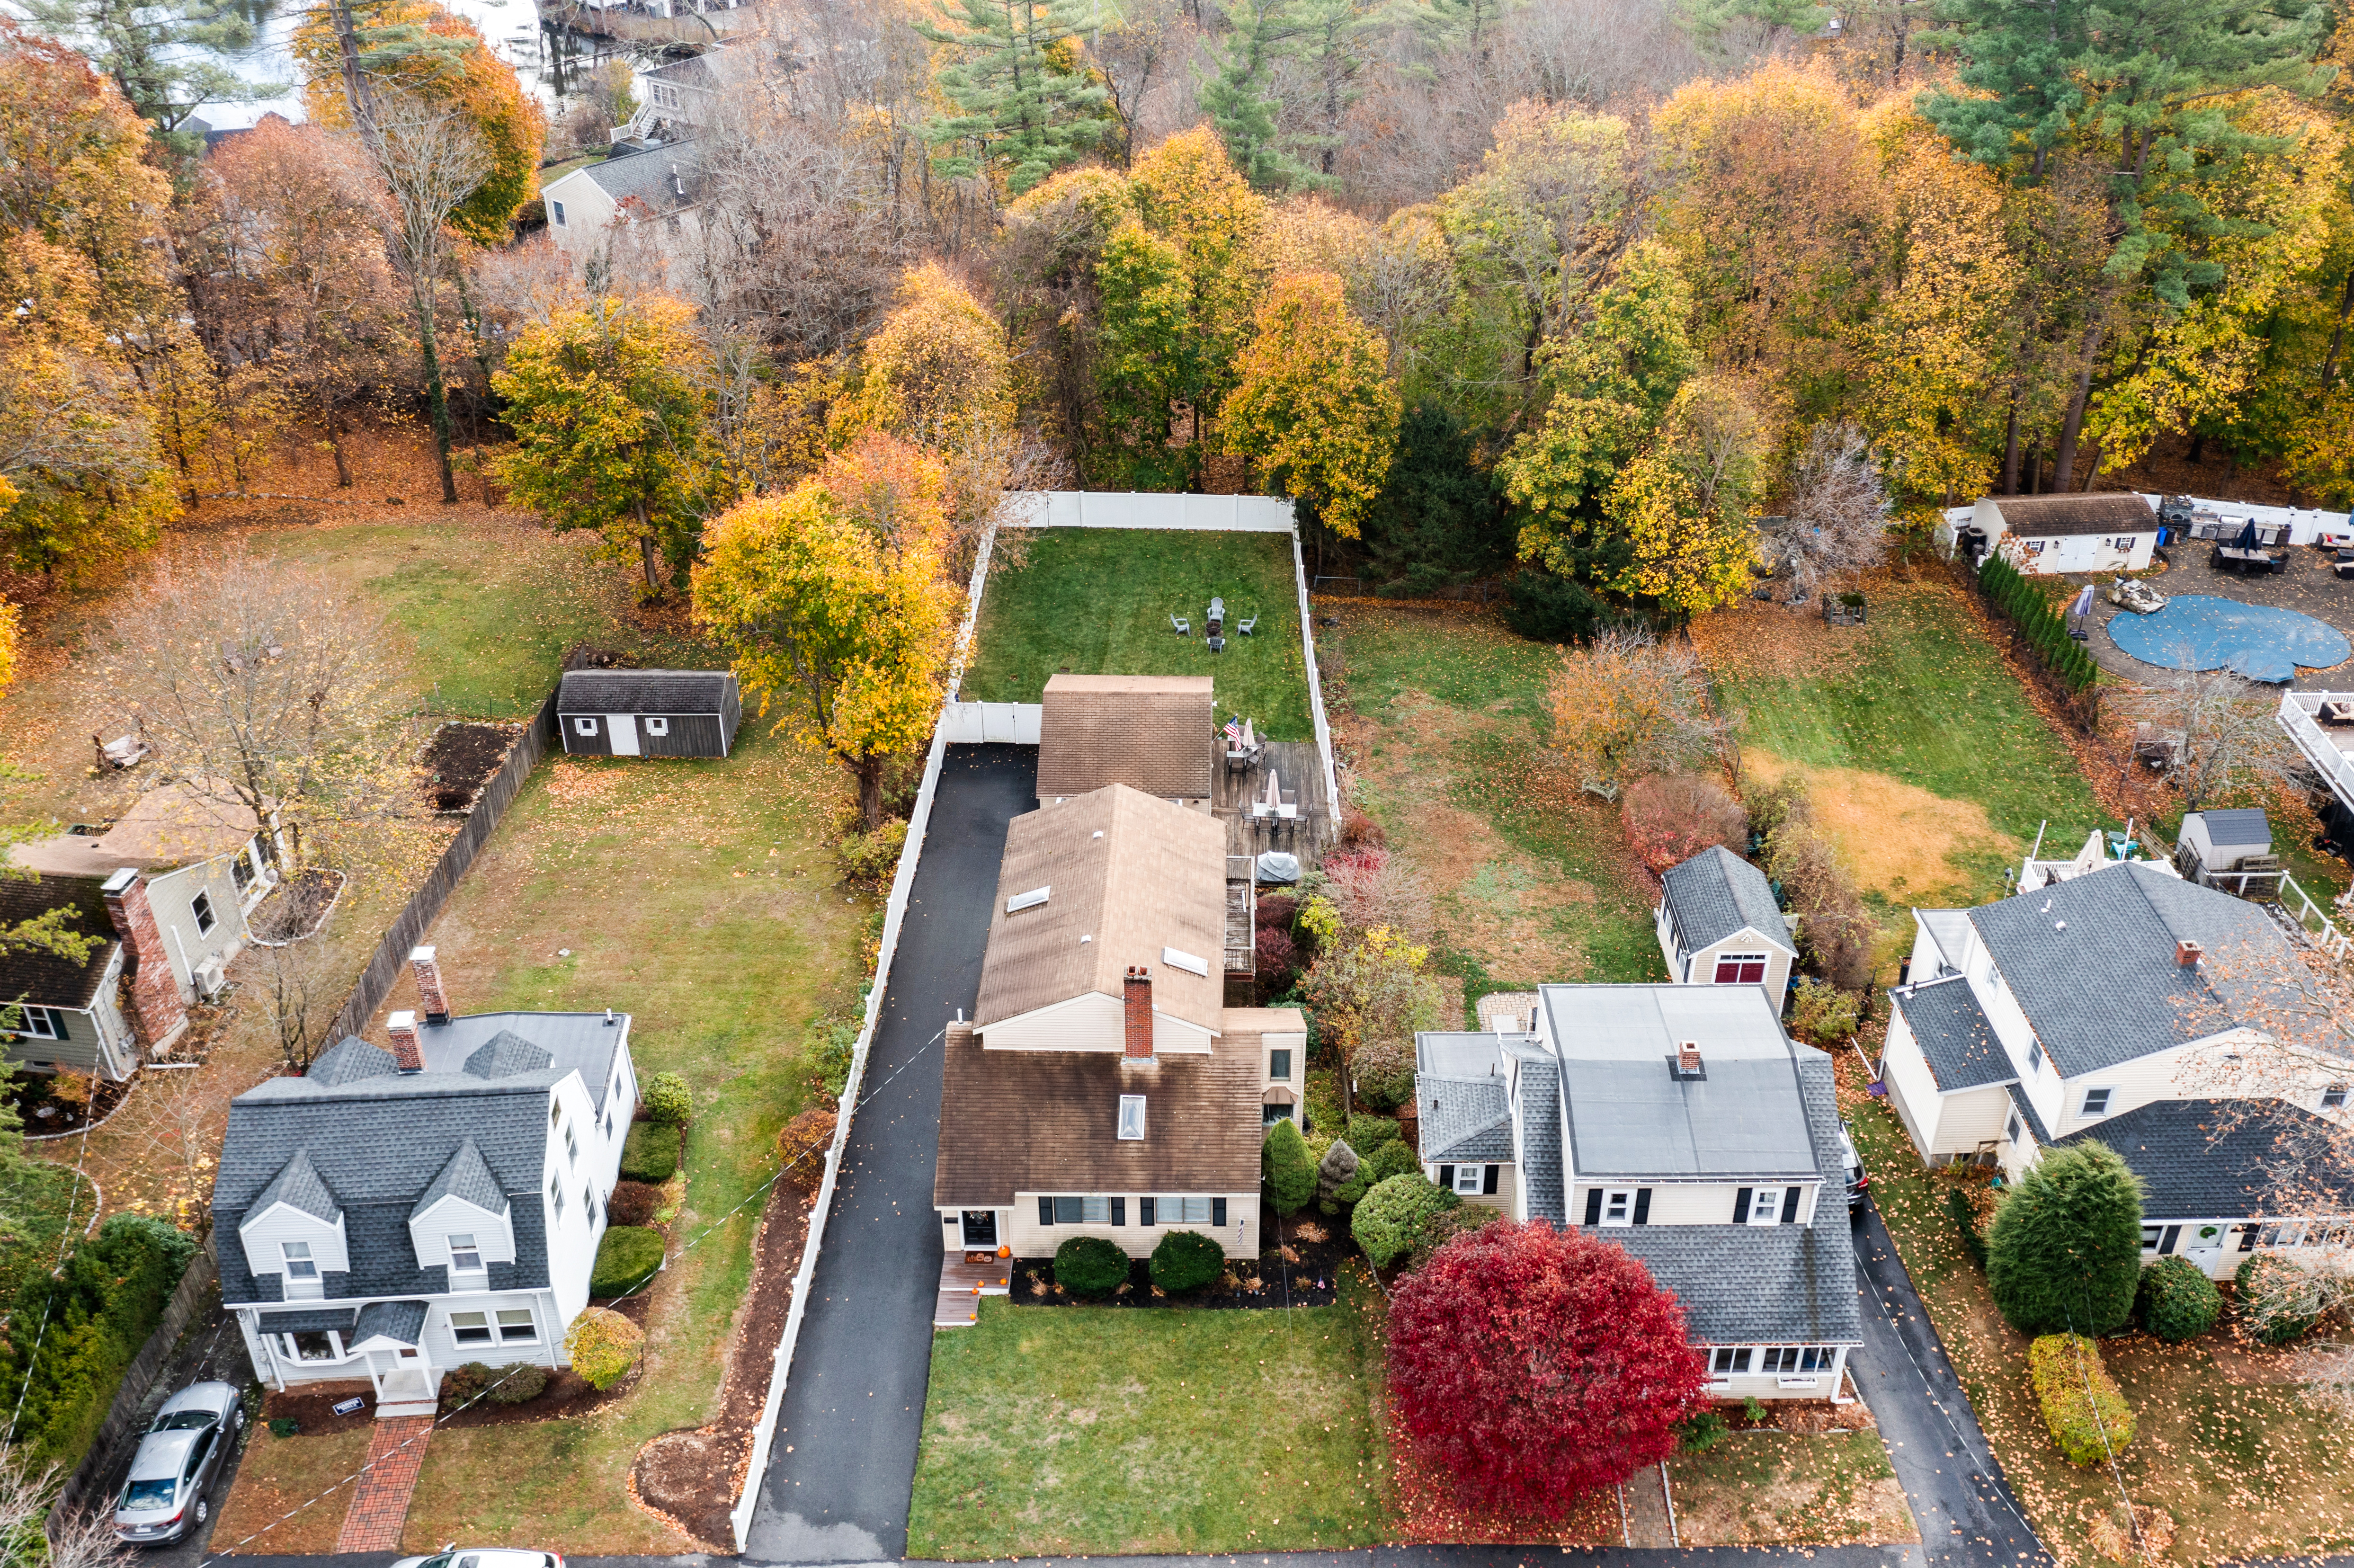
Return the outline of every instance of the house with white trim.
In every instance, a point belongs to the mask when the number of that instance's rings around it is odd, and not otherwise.
[[[1767,878],[1758,867],[1722,846],[1712,846],[1669,869],[1661,877],[1662,894],[1655,910],[1655,933],[1672,980],[1691,985],[1763,985],[1778,1012],[1787,996],[1797,957],[1795,939]]]

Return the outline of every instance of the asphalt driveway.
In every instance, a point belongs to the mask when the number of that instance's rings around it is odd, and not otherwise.
[[[2051,1563],[2052,1560],[2027,1524],[1874,1204],[1869,1204],[1853,1234],[1863,1295],[1863,1351],[1850,1361],[1858,1385],[1874,1418],[1914,1513],[1930,1568]]]
[[[756,1562],[805,1563],[890,1561],[903,1554],[923,1414],[942,1243],[931,1200],[942,1088],[938,1036],[960,1009],[971,1015],[1008,821],[1035,805],[1035,747],[961,746],[949,747],[865,1073],[864,1101],[854,1119],[789,1380],[769,1465],[748,1531],[744,1557]]]

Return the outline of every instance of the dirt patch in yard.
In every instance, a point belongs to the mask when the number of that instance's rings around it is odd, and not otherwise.
[[[752,1281],[726,1351],[717,1418],[703,1427],[658,1435],[642,1447],[629,1477],[630,1496],[639,1507],[716,1552],[734,1552],[731,1514],[749,1464],[752,1435],[765,1402],[808,1231],[810,1210],[822,1168],[807,1160],[793,1168],[773,1189],[755,1240]]]
[[[522,732],[521,725],[453,720],[438,726],[419,759],[420,787],[429,803],[438,811],[470,812],[484,783],[496,772]]]
[[[1870,649],[1870,628],[1828,625],[1815,602],[1796,609],[1784,605],[1746,600],[1695,618],[1690,626],[1691,640],[1711,670],[1748,673],[1785,680],[1817,678],[1857,667]],[[1890,587],[1887,582],[1876,580],[1866,585],[1867,598]]]
[[[2014,854],[2022,847],[1994,830],[1984,807],[1976,802],[1946,799],[1885,774],[1849,768],[1797,765],[1760,747],[1744,749],[1744,766],[1770,784],[1795,776],[1805,782],[1815,818],[1864,889],[1882,893],[1898,902],[1949,888],[1963,876],[1952,855],[1999,845]]]

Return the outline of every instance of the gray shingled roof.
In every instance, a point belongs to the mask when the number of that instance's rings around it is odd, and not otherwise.
[[[2017,1073],[1964,976],[1956,976],[1893,991],[1890,994],[1906,1020],[1941,1091],[1949,1092],[2016,1080]]]
[[[349,1333],[357,1315],[355,1309],[347,1308],[259,1313],[257,1326],[260,1331],[267,1333],[334,1330]]]
[[[2062,1076],[2073,1078],[2222,1032],[2260,1012],[2268,972],[2303,973],[2288,941],[2259,907],[2221,892],[2184,882],[2148,863],[2121,863],[1968,911],[1970,919],[2026,1017]],[[2175,961],[2179,938],[2200,941],[2208,956],[2189,969]]]
[[[2009,1097],[2022,1117],[2027,1128],[2039,1148],[2049,1146],[2052,1140],[2036,1108],[2021,1085],[2015,1078],[2006,1086]]]
[[[1557,1226],[1565,1224],[1560,1084],[1557,1064],[1550,1054],[1532,1040],[1507,1039],[1502,1049],[1518,1064],[1522,1139],[1520,1169],[1530,1217],[1545,1217]]]
[[[322,1179],[305,1149],[296,1148],[273,1178],[253,1200],[249,1211],[258,1213],[281,1202],[333,1225],[342,1212],[339,1202]]]
[[[1500,1037],[1491,1033],[1426,1031],[1416,1033],[1416,1114],[1419,1120],[1420,1150],[1425,1160],[1510,1160],[1514,1159]]]
[[[327,1049],[315,1059],[305,1076],[312,1083],[334,1086],[398,1072],[398,1062],[391,1053],[355,1036],[348,1036]]]
[[[1722,846],[1713,846],[1668,870],[1661,878],[1666,900],[1687,949],[1705,948],[1747,927],[1788,950],[1796,951],[1789,931],[1763,871]]]
[[[500,1078],[545,1069],[553,1064],[553,1054],[509,1030],[503,1029],[466,1057],[461,1069],[470,1075],[484,1078]]]
[[[625,670],[584,670],[566,672],[559,680],[558,712],[563,715],[623,713],[665,715],[721,715],[733,675],[726,671]],[[656,174],[666,180],[662,154],[640,154],[625,162],[656,166]],[[600,185],[619,199],[621,194],[605,180],[601,172],[608,165],[590,165]]]
[[[2332,1128],[2322,1118],[2286,1102],[2195,1099],[2155,1101],[2062,1139],[2062,1145],[2098,1141],[2115,1150],[2143,1181],[2145,1222],[2227,1219],[2338,1212],[2354,1195],[2354,1172],[2338,1149]]]
[[[397,1300],[372,1303],[361,1308],[348,1342],[357,1345],[378,1336],[410,1346],[419,1344],[428,1310],[427,1303],[421,1300]]]
[[[546,1052],[555,1078],[575,1069],[580,1073],[595,1108],[600,1113],[612,1083],[619,1044],[627,1033],[628,1014],[616,1013],[610,1023],[602,1014],[588,1012],[504,1012],[454,1016],[443,1022],[420,1022],[419,1032],[419,1047],[428,1073],[462,1075],[479,1083],[472,1061],[482,1048],[508,1036]],[[516,1068],[510,1058],[503,1076],[529,1075],[529,1070]]]
[[[2219,848],[2251,846],[2269,846],[2272,835],[2269,823],[2264,810],[2250,809],[2210,810],[2197,813],[2203,821],[2209,842]]]
[[[412,1209],[412,1217],[420,1215],[446,1196],[454,1196],[493,1214],[507,1213],[510,1204],[472,1137],[466,1138],[419,1198]]]

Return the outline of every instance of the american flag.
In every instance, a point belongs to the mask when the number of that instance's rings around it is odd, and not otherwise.
[[[1224,736],[1230,746],[1239,747],[1243,739],[1243,728],[1239,720],[1230,720],[1224,726]]]

